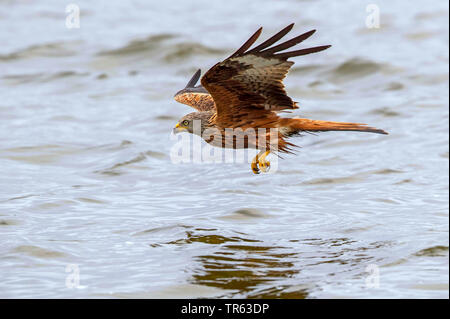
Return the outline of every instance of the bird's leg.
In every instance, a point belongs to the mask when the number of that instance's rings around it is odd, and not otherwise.
[[[254,158],[252,161],[251,166],[253,173],[258,174],[260,173],[260,168],[262,172],[268,172],[270,168],[270,163],[269,161],[265,161],[266,156],[271,152],[269,151],[260,151]]]
[[[270,151],[268,150],[264,152],[263,153],[263,154],[259,156],[258,163],[259,161],[259,166],[262,172],[268,172],[270,168],[270,162],[265,160],[266,156],[270,154]]]
[[[251,168],[254,174],[259,174],[260,172],[260,170],[258,166],[259,162],[259,158],[263,153],[261,150],[253,159],[251,164]]]

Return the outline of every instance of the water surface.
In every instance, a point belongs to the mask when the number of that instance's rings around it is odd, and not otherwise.
[[[448,128],[448,4],[440,0],[406,5],[396,1],[378,1],[382,21],[379,29],[366,28],[366,4],[359,1],[331,4],[326,1],[241,1],[180,3],[139,1],[113,4],[108,1],[76,1],[81,10],[80,29],[66,29],[65,5],[55,0],[40,1],[0,1],[0,216],[0,298],[192,298],[203,297],[270,298],[448,298]],[[197,67],[205,70],[231,53],[262,24],[264,39],[295,21],[294,36],[314,28],[318,30],[306,45],[333,44],[331,50],[298,58],[285,83],[289,93],[301,105],[294,115],[326,120],[365,122],[390,132],[389,136],[346,132],[306,135],[293,140],[302,149],[278,162],[276,173],[254,176],[246,163],[173,163],[169,154],[176,141],[170,135],[175,122],[191,109],[172,100],[173,94],[184,86]],[[76,289],[66,284],[76,268],[81,279]]]

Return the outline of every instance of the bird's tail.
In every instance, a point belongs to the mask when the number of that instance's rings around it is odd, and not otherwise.
[[[279,126],[285,128],[289,129],[289,134],[297,133],[303,131],[313,132],[328,131],[353,131],[368,132],[382,134],[388,134],[386,131],[372,127],[370,127],[365,124],[356,123],[338,122],[327,121],[315,120],[300,118],[284,118],[280,119]]]

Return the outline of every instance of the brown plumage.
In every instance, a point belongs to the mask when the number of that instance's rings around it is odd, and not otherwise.
[[[200,111],[209,111],[215,109],[215,104],[213,99],[206,89],[201,86],[195,86],[199,78],[200,78],[201,70],[197,70],[197,72],[193,76],[188,83],[185,88],[177,92],[174,97],[177,102],[188,105]]]
[[[298,44],[310,37],[316,30],[311,30],[278,45],[274,45],[292,29],[294,24],[291,24],[267,40],[252,49],[250,49],[261,33],[262,28],[258,29],[242,46],[229,57],[213,66],[201,79],[201,86],[195,86],[200,76],[200,69],[195,73],[186,87],[175,95],[175,99],[180,102],[191,106],[200,111],[189,114],[181,119],[176,128],[177,132],[183,130],[200,135],[210,144],[221,147],[244,148],[257,148],[261,151],[252,164],[252,169],[255,173],[259,173],[258,165],[265,172],[269,166],[264,157],[270,152],[289,152],[293,145],[285,139],[303,131],[311,132],[328,131],[355,131],[388,134],[383,130],[356,123],[336,122],[294,118],[282,118],[278,116],[277,111],[297,109],[297,104],[287,94],[282,81],[294,63],[287,58],[305,55],[322,51],[331,46],[327,45],[285,52],[281,52]],[[244,130],[244,134],[235,134],[232,140],[226,141],[225,129],[235,129]],[[200,131],[195,132],[192,122],[197,118],[202,122]],[[213,130],[216,132],[203,137],[205,130]],[[273,129],[278,132],[274,134],[269,129]]]

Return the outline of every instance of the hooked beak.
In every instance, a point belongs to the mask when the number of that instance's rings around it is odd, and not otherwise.
[[[185,131],[187,131],[187,128],[183,126],[180,125],[180,123],[177,123],[175,127],[173,129],[173,134],[175,134]]]

